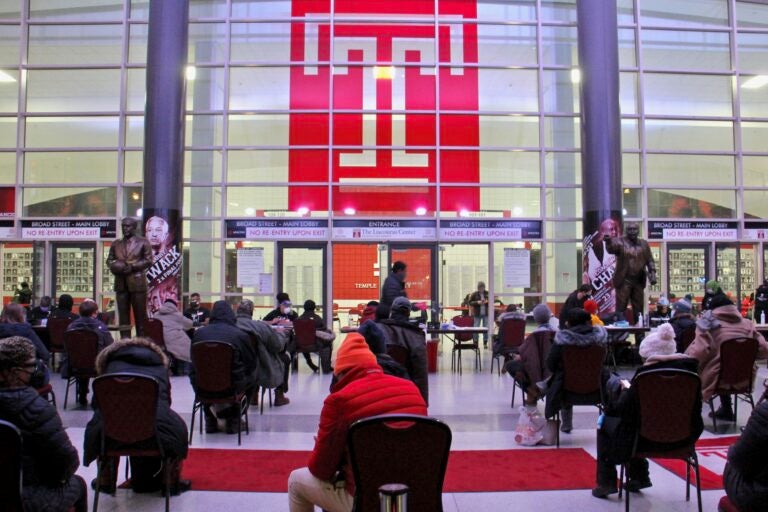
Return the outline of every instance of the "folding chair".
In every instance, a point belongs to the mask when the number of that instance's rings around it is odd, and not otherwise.
[[[714,396],[727,396],[734,395],[734,416],[737,420],[738,402],[740,398],[751,405],[753,410],[755,405],[752,395],[755,365],[758,349],[758,341],[752,338],[736,338],[722,342],[720,348],[720,366],[718,378],[714,393],[708,402],[712,411],[713,429],[717,432],[717,426],[714,405]]]
[[[91,379],[97,376],[95,364],[98,353],[98,336],[95,332],[82,329],[77,329],[64,332],[64,342],[69,372],[69,377],[67,381],[65,394],[64,409],[67,407],[68,395],[70,387],[73,383],[77,383],[78,379]]]
[[[563,351],[562,362],[564,375],[561,404],[570,406],[581,405],[593,405],[602,411],[602,384],[601,379],[606,352],[606,347],[599,345],[589,345],[587,346],[566,346]],[[560,447],[560,430],[557,428],[557,447]],[[560,412],[558,411],[556,418],[559,425],[560,419]]]
[[[498,335],[501,341],[502,346],[500,352],[494,352],[492,356],[491,367],[491,374],[493,371],[494,362],[497,363],[498,374],[501,375],[501,363],[500,358],[503,357],[505,364],[511,354],[517,352],[524,341],[525,337],[525,330],[526,322],[522,319],[507,319],[502,321],[500,326]]]
[[[462,367],[461,354],[463,350],[471,350],[475,352],[475,365],[477,370],[481,372],[481,360],[479,344],[479,336],[476,340],[472,332],[463,332],[458,330],[451,333],[453,343],[452,356],[452,370],[458,369],[459,374],[462,375]],[[472,317],[459,315],[452,319],[454,325],[458,327],[474,327],[474,321]]]

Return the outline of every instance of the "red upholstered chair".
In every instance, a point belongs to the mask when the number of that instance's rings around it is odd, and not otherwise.
[[[22,503],[22,466],[23,440],[21,432],[16,426],[11,423],[0,420],[0,446],[4,447],[0,451],[0,493],[2,503],[0,507],[5,512],[25,512]]]
[[[720,500],[718,504],[718,512],[740,512],[738,508],[731,502],[727,496],[723,496]]]
[[[70,386],[83,378],[95,378],[97,374],[95,366],[96,358],[98,354],[98,336],[95,332],[82,329],[78,329],[64,332],[64,342],[67,358],[67,362],[69,370],[69,376],[66,387],[65,396],[64,409],[66,409]]]
[[[347,444],[356,486],[354,511],[379,511],[379,486],[394,483],[408,485],[408,510],[442,512],[442,490],[452,438],[451,430],[447,425],[435,419],[411,415],[384,415],[356,421],[349,429]]]
[[[101,436],[101,451],[98,458],[98,470],[97,481],[101,481],[101,474],[107,467],[105,463],[112,458],[127,457],[159,457],[163,459],[162,464],[166,512],[170,509],[170,486],[172,459],[165,456],[157,435],[156,420],[159,386],[157,380],[148,376],[132,373],[117,373],[100,376],[93,381],[94,400],[102,416],[103,426]],[[101,486],[97,486],[94,498],[93,512],[97,512]]]
[[[56,409],[56,397],[51,384],[49,383],[42,387],[36,389],[37,393],[52,405]]]
[[[293,322],[293,334],[296,345],[296,355],[307,353],[318,353],[316,330],[316,326],[314,321],[310,319],[298,319]]]
[[[532,333],[528,335],[534,338],[538,349],[539,357],[539,361],[541,366],[540,370],[540,374],[543,375],[546,373],[546,361],[554,339],[554,332],[550,331],[541,331]],[[514,380],[513,385],[513,390],[512,394],[511,407],[514,408],[515,402],[516,389],[520,387],[523,401],[525,398],[526,391],[517,380]]]
[[[163,329],[163,324],[161,320],[153,318],[149,318],[144,321],[143,331],[144,329],[144,335],[149,338],[162,349],[165,350],[166,348]]]
[[[513,353],[517,352],[525,339],[525,330],[526,322],[522,319],[506,319],[500,324],[498,336],[503,346],[499,352],[494,352],[492,356],[491,369],[492,374],[494,362],[496,362],[499,375],[501,375],[501,362],[499,359],[503,357],[505,363]]]
[[[203,426],[203,407],[218,404],[231,404],[239,406],[238,425],[238,446],[241,445],[241,428],[243,417],[245,420],[246,434],[249,434],[248,413],[249,400],[245,391],[237,391],[234,387],[232,380],[232,369],[234,354],[234,349],[230,344],[220,341],[205,341],[192,344],[191,353],[192,360],[195,370],[195,395],[190,430],[190,445],[194,431],[195,414],[200,414],[200,432],[202,436]]]
[[[734,415],[737,419],[738,403],[739,399],[747,401],[754,410],[754,401],[752,396],[754,372],[754,368],[758,350],[758,341],[752,338],[738,338],[724,341],[720,347],[720,370],[714,393],[709,402],[710,408],[713,412],[713,429],[717,431],[716,417],[714,413],[714,396],[729,396],[734,395]]]
[[[49,341],[49,351],[51,354],[51,368],[54,369],[55,365],[55,354],[60,353],[65,353],[64,342],[64,334],[68,328],[72,320],[64,318],[49,318],[46,325]]]
[[[642,373],[633,379],[632,386],[636,388],[639,413],[639,427],[634,444],[633,457],[682,460],[686,462],[686,501],[690,501],[690,485],[691,467],[695,472],[699,512],[702,511],[699,465],[692,431],[695,415],[699,415],[701,400],[701,382],[697,373],[676,369],[659,369]],[[648,450],[645,446],[672,445],[691,439],[690,445],[670,450]],[[621,483],[619,497],[624,484],[625,466],[621,465]],[[627,491],[625,507],[628,512],[631,493]]]
[[[677,351],[683,354],[690,344],[694,341],[696,333],[696,326],[692,325],[681,333],[678,349]]]
[[[602,409],[602,386],[601,377],[607,348],[599,345],[589,345],[587,346],[565,346],[562,355],[563,374],[562,405],[593,405]],[[559,429],[557,429],[557,447],[559,448],[560,442]],[[557,420],[559,421],[559,410]]]
[[[459,374],[462,374],[461,354],[463,350],[470,350],[475,352],[475,365],[477,370],[481,372],[481,361],[479,343],[479,338],[475,339],[474,333],[470,332],[456,331],[450,334],[453,342],[452,357],[452,370],[458,369]],[[452,318],[452,322],[457,327],[474,327],[474,319],[469,316],[458,315]]]

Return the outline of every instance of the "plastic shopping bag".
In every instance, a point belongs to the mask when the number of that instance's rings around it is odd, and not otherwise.
[[[536,410],[528,411],[524,405],[519,408],[520,416],[515,431],[514,438],[516,443],[525,446],[533,446],[537,444],[542,440],[544,436],[542,431],[546,424],[545,418]]]

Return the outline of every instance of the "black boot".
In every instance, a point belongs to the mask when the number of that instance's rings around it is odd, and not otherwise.
[[[205,432],[208,434],[218,433],[219,431],[218,420],[208,407],[204,408],[205,426]]]

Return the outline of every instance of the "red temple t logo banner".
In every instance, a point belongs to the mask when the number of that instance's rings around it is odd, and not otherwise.
[[[478,58],[477,25],[463,21],[477,18],[475,1],[439,1],[437,14],[434,0],[395,0],[370,2],[336,0],[333,28],[329,22],[330,2],[318,0],[293,0],[292,15],[305,21],[291,24],[291,61],[317,64],[291,67],[290,102],[291,110],[317,110],[322,112],[295,112],[290,115],[289,141],[292,146],[316,146],[308,149],[291,148],[289,159],[289,209],[329,210],[328,196],[319,197],[315,190],[297,185],[328,181],[329,157],[331,161],[334,211],[349,209],[390,214],[437,209],[434,185],[438,179],[437,155],[431,145],[479,146],[478,91]],[[444,182],[479,183],[479,163],[477,154],[442,152],[439,179]],[[440,194],[446,205],[460,204],[467,209],[479,208],[478,187],[445,189]],[[435,115],[435,111],[461,111],[461,115]],[[333,144],[333,155],[315,147]],[[373,188],[364,186],[374,183],[384,186]],[[332,117],[322,110],[333,110]]]

